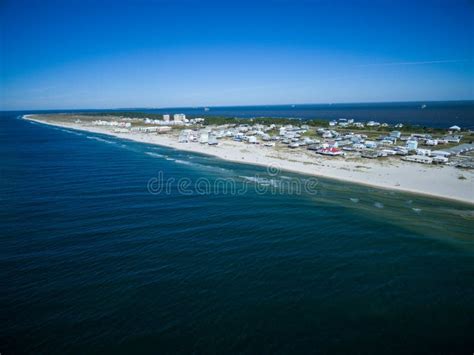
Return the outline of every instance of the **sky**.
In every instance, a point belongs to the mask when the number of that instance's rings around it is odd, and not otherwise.
[[[67,0],[50,1],[0,0],[0,110],[213,106],[275,104],[460,100],[474,100],[474,2],[469,0],[431,1],[360,1],[356,0],[310,1],[197,1],[192,0],[148,1]]]

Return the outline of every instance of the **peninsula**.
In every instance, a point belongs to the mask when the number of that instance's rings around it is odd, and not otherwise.
[[[313,120],[263,119],[192,118],[186,118],[185,114],[166,115],[154,118],[155,114],[127,113],[47,114],[24,115],[24,119],[55,126],[108,135],[139,142],[210,155],[233,162],[277,167],[284,170],[354,183],[454,200],[474,204],[474,143],[474,134],[470,131],[461,131],[460,127],[455,126],[434,130],[404,127],[403,123],[393,126],[377,122],[357,122],[345,119],[330,122]]]

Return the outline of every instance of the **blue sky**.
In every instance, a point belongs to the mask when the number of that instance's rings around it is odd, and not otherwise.
[[[45,1],[1,0],[0,5],[0,81],[0,109],[42,109],[191,106],[401,101],[474,99],[474,6],[472,1],[356,1],[221,1],[217,2],[185,0],[181,1]]]

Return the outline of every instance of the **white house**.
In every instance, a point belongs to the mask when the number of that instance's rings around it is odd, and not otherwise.
[[[402,157],[402,160],[413,162],[421,163],[426,164],[431,164],[433,161],[433,159],[429,157],[422,155],[412,155],[408,156]]]
[[[430,156],[431,154],[431,150],[429,149],[423,149],[419,148],[415,150],[417,155]]]
[[[180,132],[179,139],[178,138],[179,143],[188,143],[191,139],[190,140],[191,132],[193,132],[189,129],[185,129]]]
[[[366,125],[369,127],[375,127],[380,125],[380,123],[378,122],[372,121],[368,121]]]
[[[401,137],[401,132],[399,131],[393,131],[391,132],[390,133],[390,137],[394,138],[398,138],[397,139]]]
[[[373,149],[377,147],[377,143],[374,141],[365,141],[365,147],[369,149]]]
[[[425,144],[431,146],[436,146],[438,144],[438,140],[434,139],[429,139],[425,141]]]
[[[437,156],[433,157],[433,162],[436,163],[440,164],[444,164],[448,163],[449,159],[447,157],[441,156]]]
[[[438,150],[434,150],[436,151],[432,151],[431,156],[436,157],[447,157],[451,155],[451,153],[446,151]]]
[[[174,114],[173,116],[173,120],[175,121],[182,122],[186,122],[186,115],[181,113],[182,114]]]
[[[406,144],[406,148],[409,150],[416,150],[418,147],[418,142],[415,140],[407,140]]]
[[[257,144],[257,140],[255,136],[248,136],[248,143],[253,144]]]
[[[211,133],[208,136],[208,145],[218,145],[218,143],[216,135],[215,135]]]
[[[460,143],[462,136],[456,135],[449,135],[451,136],[447,136],[443,137],[443,139],[450,143]]]
[[[202,144],[207,144],[209,139],[209,132],[206,130],[202,130],[200,133],[199,138],[199,142]]]

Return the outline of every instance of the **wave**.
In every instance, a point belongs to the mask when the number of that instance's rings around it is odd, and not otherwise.
[[[190,165],[192,165],[195,166],[199,164],[195,164],[188,161],[177,159],[174,160],[174,161],[179,164]]]
[[[149,155],[149,156],[161,158],[167,158],[164,155],[152,152],[145,152],[145,154]]]
[[[474,219],[474,210],[460,210],[456,209],[444,208],[442,210],[448,213],[458,216],[462,218],[471,220]]]
[[[71,134],[78,136],[83,136],[83,134],[78,132],[73,131],[65,129],[58,129],[61,131]]]
[[[110,144],[116,144],[116,142],[110,141],[99,137],[91,136],[86,136],[86,138],[102,142]]]
[[[217,166],[210,165],[194,162],[189,161],[188,159],[192,159],[195,157],[188,156],[184,158],[187,160],[179,159],[173,159],[176,163],[191,166],[198,168],[214,171],[222,172],[226,172],[228,173],[233,171],[231,170]]]
[[[238,176],[243,179],[260,185],[267,186],[271,186],[276,187],[279,185],[277,180],[273,179],[269,179],[261,177],[255,176]]]
[[[379,202],[375,202],[374,205],[374,207],[382,209],[383,207],[384,209],[384,205],[383,204]]]
[[[359,201],[359,199],[357,198],[350,198],[350,202],[351,201],[354,203],[358,203]]]

